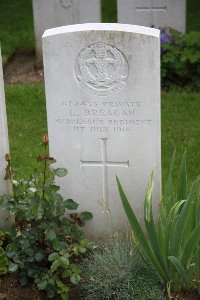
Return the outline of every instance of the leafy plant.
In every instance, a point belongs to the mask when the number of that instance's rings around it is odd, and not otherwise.
[[[178,182],[176,190],[173,189],[172,178],[172,171],[175,154],[174,154],[171,162],[170,171],[164,194],[160,206],[158,214],[158,222],[156,225],[153,217],[152,206],[152,196],[154,179],[152,173],[145,197],[144,204],[144,220],[146,232],[141,227],[134,212],[129,203],[118,178],[117,183],[122,203],[127,216],[133,230],[134,236],[138,244],[138,248],[144,259],[152,264],[168,287],[168,292],[170,295],[170,289],[173,291],[178,291],[182,289],[189,289],[193,286],[194,262],[194,256],[198,248],[200,237],[199,233],[200,227],[200,223],[199,214],[196,213],[196,207],[199,206],[199,192],[200,176],[194,181],[188,194],[187,184],[186,161],[186,153],[184,153],[180,168]],[[196,218],[194,219],[195,214]]]
[[[90,300],[125,300],[132,300],[137,299],[150,300],[154,299],[159,300],[165,299],[161,288],[161,284],[158,277],[153,270],[148,267],[143,261],[137,251],[132,244],[130,235],[125,236],[115,235],[101,244],[99,248],[89,255],[88,258],[83,260],[82,265],[83,271],[81,284],[77,286],[81,299]]]
[[[189,88],[191,90],[200,90],[200,32],[190,32],[183,35],[176,31],[171,29],[169,32],[161,33],[162,38],[162,34],[168,38],[161,40],[161,42],[163,41],[161,50],[162,50],[161,60],[162,82],[162,87],[168,88],[172,85]]]
[[[71,199],[64,199],[59,193],[60,188],[56,183],[56,177],[62,177],[67,174],[67,170],[63,168],[59,168],[53,169],[52,164],[56,161],[49,156],[47,151],[48,145],[48,137],[44,136],[43,142],[44,146],[44,155],[37,158],[37,162],[42,162],[44,165],[43,173],[34,172],[28,180],[14,180],[12,175],[11,160],[9,155],[5,156],[8,163],[6,170],[6,178],[12,182],[13,186],[13,195],[3,195],[0,199],[5,209],[16,217],[16,224],[12,226],[9,236],[11,241],[6,248],[8,258],[13,262],[9,266],[9,271],[12,272],[19,270],[21,286],[27,284],[29,279],[33,279],[39,289],[46,291],[50,299],[59,293],[62,299],[68,299],[69,289],[70,284],[78,284],[80,280],[80,275],[82,271],[79,265],[80,256],[89,250],[94,248],[94,244],[85,239],[81,228],[87,220],[92,219],[92,214],[88,212],[83,212],[79,215],[73,212],[78,208],[78,204]]]
[[[3,241],[6,236],[5,232],[1,231],[0,232],[0,275],[6,274],[8,271],[9,261],[7,257],[6,253],[3,248],[2,245],[3,247]]]

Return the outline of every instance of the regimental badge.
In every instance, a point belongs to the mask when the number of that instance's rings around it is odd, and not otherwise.
[[[62,7],[66,8],[70,7],[73,3],[73,0],[57,0],[57,1]]]
[[[88,92],[94,95],[99,96],[105,96],[111,93],[119,90],[126,82],[128,75],[128,64],[126,59],[124,55],[118,49],[111,45],[107,44],[103,42],[100,42],[90,45],[83,49],[82,49],[77,58],[75,65],[75,74],[79,84],[84,89]]]

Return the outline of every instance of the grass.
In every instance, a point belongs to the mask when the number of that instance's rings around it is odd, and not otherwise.
[[[2,50],[3,60],[4,64],[8,59],[15,51],[25,49],[34,49],[34,33],[33,28],[32,5],[32,0],[10,0],[8,1],[4,0],[0,0],[0,41]]]
[[[107,23],[113,23],[117,22],[117,0],[103,0],[101,1],[102,15],[102,22]]]
[[[78,294],[81,295],[81,299],[90,300],[111,300],[109,299],[118,300],[143,300],[164,300],[164,297],[161,284],[156,274],[147,266],[133,247],[131,236],[125,235],[125,238],[115,236],[101,244],[99,248],[92,253],[89,254],[89,259],[85,259],[82,264],[83,270],[82,277],[83,279],[80,285],[77,286]]]
[[[15,51],[24,49],[29,50],[34,49],[34,38],[33,21],[32,4],[32,0],[11,0],[7,1],[3,0],[0,0],[0,40],[2,49],[3,61],[4,64],[8,59]],[[200,31],[200,1],[196,0],[188,0],[187,3],[187,31],[194,30]],[[102,22],[117,22],[117,0],[102,0]]]
[[[32,161],[35,156],[40,153],[39,141],[41,137],[46,131],[46,121],[44,91],[41,85],[36,86],[28,85],[6,87],[7,108],[8,114],[11,151],[13,153],[15,166],[19,169],[19,174],[25,174],[29,173],[33,165]],[[199,126],[199,115],[200,111],[199,104],[199,94],[191,94],[170,93],[162,95],[162,158],[164,179],[166,177],[167,169],[173,147],[177,147],[178,156],[181,156],[183,150],[187,145],[188,153],[188,166],[190,178],[194,178],[199,172],[198,167],[200,164],[200,159],[199,134],[198,130]],[[0,38],[2,46],[3,59],[4,63],[14,51],[24,49],[32,49],[34,46],[33,27],[32,10],[32,0],[0,0]],[[187,30],[200,30],[200,1],[195,0],[187,1]],[[102,0],[102,22],[116,22],[117,4],[117,0]]]
[[[198,0],[187,0],[187,14],[186,23],[187,31],[200,31],[200,1]]]
[[[178,174],[178,166],[180,162],[181,157],[185,148],[187,148],[187,163],[189,179],[190,181],[200,174],[200,118],[199,120],[200,112],[200,107],[199,103],[200,93],[170,93],[162,95],[162,158],[163,178],[165,183],[167,174],[169,162],[172,154],[173,149],[176,148],[177,156],[175,167],[175,178]]]
[[[42,85],[16,85],[14,86],[6,86],[6,91],[7,107],[9,131],[10,145],[14,165],[18,170],[19,176],[28,175],[35,165],[35,159],[41,152],[40,142],[42,137],[47,131],[44,89]],[[176,148],[177,152],[177,158],[175,166],[175,177],[177,177],[179,162],[186,146],[188,153],[187,157],[188,165],[188,172],[190,181],[196,177],[200,172],[200,121],[199,117],[200,113],[200,107],[199,102],[200,94],[182,93],[166,93],[162,95],[162,156],[163,178],[165,182],[168,171],[169,163],[173,149]]]
[[[6,98],[8,122],[10,146],[10,151],[13,158],[13,166],[17,171],[17,176],[22,177],[28,175],[37,165],[36,160],[36,156],[44,154],[41,153],[42,147],[41,148],[42,136],[47,132],[46,123],[46,109],[45,104],[44,89],[42,85],[16,85],[12,86],[6,86]]]

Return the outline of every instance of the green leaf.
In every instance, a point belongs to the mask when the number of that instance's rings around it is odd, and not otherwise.
[[[26,248],[24,252],[29,256],[33,256],[34,254],[34,250],[31,248],[27,248],[27,250]]]
[[[47,286],[47,282],[48,284],[47,280],[42,280],[38,282],[37,285],[38,289],[43,290],[45,290]]]
[[[88,221],[92,219],[93,217],[92,213],[88,212],[83,212],[80,214],[80,218],[83,220]]]
[[[69,296],[67,291],[67,293],[65,292],[63,293],[61,293],[61,299],[64,300],[69,300]]]
[[[158,260],[159,265],[162,269],[162,270],[169,279],[169,276],[166,263],[166,258],[161,251],[161,243],[159,242],[153,217],[152,204],[152,196],[154,184],[154,173],[152,172],[145,197],[144,204],[144,219],[147,233],[149,238],[149,242],[157,260]]]
[[[73,200],[71,199],[67,199],[69,200],[65,200],[64,203],[64,207],[70,210],[76,210],[78,208],[78,204]]]
[[[186,269],[185,269],[180,260],[179,261],[176,257],[172,256],[169,256],[168,258],[174,265],[182,278],[186,287],[188,284],[188,282],[189,278],[188,278]]]
[[[57,240],[58,239],[56,239],[52,241],[52,243],[54,250],[59,251],[67,248],[67,244],[65,242]]]
[[[71,271],[69,270],[65,270],[64,272],[63,270],[62,277],[64,278],[69,277],[71,273]]]
[[[30,247],[31,245],[29,239],[24,238],[24,240],[23,238],[20,242],[23,249],[24,248],[25,249]]]
[[[70,281],[74,284],[78,284],[80,280],[80,275],[75,273],[70,276]]]
[[[85,247],[80,246],[79,245],[78,250],[80,253],[85,253],[87,250]]]
[[[8,271],[12,273],[16,272],[18,268],[18,265],[14,263],[13,263],[9,265],[9,267]]]
[[[28,278],[24,276],[19,279],[21,286],[25,286],[28,282]]]
[[[60,190],[60,187],[56,185],[51,185],[50,188],[52,191],[56,192]]]
[[[52,261],[56,260],[59,256],[58,252],[54,252],[52,253],[48,256],[48,260],[51,261]]]
[[[67,169],[63,168],[58,168],[55,170],[55,174],[59,177],[63,177],[66,176],[68,172]]]
[[[162,268],[159,261],[155,255],[155,253],[153,252],[148,240],[141,227],[133,210],[129,203],[129,202],[124,192],[118,177],[116,177],[118,189],[120,194],[121,199],[125,212],[133,230],[134,234],[142,249],[148,258],[155,267],[159,273],[162,278],[166,281],[168,281],[168,278],[165,272]],[[147,194],[149,192],[148,191],[149,187],[147,190]]]
[[[43,260],[44,258],[44,254],[40,252],[37,252],[34,257],[35,257],[35,260],[39,262]]]
[[[64,256],[60,257],[60,262],[61,262],[63,267],[69,266],[69,258],[67,256]]]
[[[196,250],[199,243],[200,237],[199,231],[200,233],[200,223],[199,223],[190,234],[188,238],[182,251],[181,262],[182,260],[184,264],[187,265],[188,261],[190,261],[193,256],[195,248]]]
[[[1,266],[0,264],[0,275],[2,275],[7,274],[8,270],[9,269],[5,266]]]
[[[184,200],[187,198],[187,180],[186,163],[186,151],[185,149],[183,156],[180,168],[178,181],[177,194],[177,201]]]
[[[61,266],[61,264],[60,260],[57,260],[53,261],[53,262],[51,266],[51,269],[52,273],[55,272],[56,269]]]
[[[52,229],[48,229],[46,233],[46,236],[48,240],[52,241],[56,239],[56,234],[54,230]]]
[[[5,236],[5,232],[4,232],[0,230],[0,237]]]
[[[72,264],[71,263],[70,268],[73,273],[81,273],[82,272],[82,268],[78,265],[74,264]]]
[[[190,213],[190,208],[195,197],[198,189],[200,180],[200,175],[193,183],[188,197],[178,217],[174,230],[173,242],[172,247],[173,253],[175,257],[178,257],[179,253],[181,250],[181,244],[185,228],[186,224],[187,224],[186,221],[188,217],[189,211]]]

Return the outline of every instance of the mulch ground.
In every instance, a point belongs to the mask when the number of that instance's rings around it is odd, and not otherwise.
[[[36,286],[32,283],[30,283],[24,287],[21,287],[21,286],[18,281],[19,280],[19,276],[16,272],[15,274],[10,274],[3,276],[0,277],[0,300],[45,300],[49,299],[44,292],[38,290]],[[69,300],[79,300],[78,296],[74,294],[70,294]],[[55,297],[54,300],[60,300],[60,297]]]
[[[27,299],[36,300],[44,300],[48,299],[45,294],[44,294],[36,288],[33,284],[29,284],[25,287],[22,288],[18,282],[18,278],[17,274],[12,274],[14,275],[10,275],[2,276],[0,278],[0,300],[19,300],[17,299],[24,300],[29,300]]]
[[[37,67],[35,61],[35,53],[32,51],[25,51],[21,52],[17,52],[13,54],[5,65],[4,68],[4,78],[5,84],[16,84],[21,83],[19,84],[34,83],[39,83],[44,81],[44,75],[43,68],[41,67]]]
[[[18,274],[9,274],[11,275],[1,276],[0,279],[0,300],[45,300],[50,299],[43,292],[38,290],[34,284],[29,284],[22,288],[18,282],[18,278],[19,278]],[[170,300],[200,300],[200,296],[198,295],[197,294],[195,290],[193,291],[174,294],[172,299]],[[68,300],[79,300],[78,296],[76,295],[71,295]],[[54,298],[56,300],[61,298]],[[155,300],[157,299],[153,299],[151,300]]]

